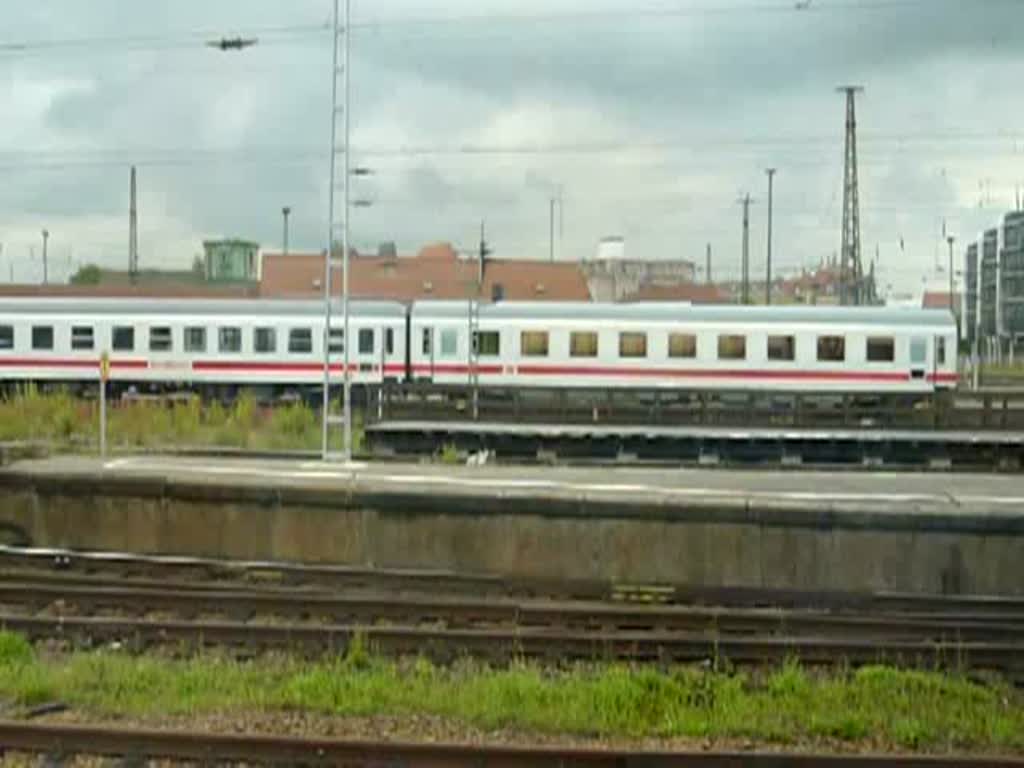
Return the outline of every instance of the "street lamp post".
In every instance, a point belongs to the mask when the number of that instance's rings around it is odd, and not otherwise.
[[[766,305],[771,305],[772,281],[772,247],[773,225],[773,184],[774,176],[777,171],[774,167],[766,170],[769,185],[768,196],[768,218],[767,241],[766,291]]]
[[[49,233],[47,229],[42,229],[43,247],[43,283],[44,285],[48,284],[48,245]]]
[[[960,330],[960,326],[955,303],[954,272],[954,250],[955,236],[951,235],[947,235],[947,240],[949,251],[949,308],[954,317],[957,327],[957,341],[959,346]]]

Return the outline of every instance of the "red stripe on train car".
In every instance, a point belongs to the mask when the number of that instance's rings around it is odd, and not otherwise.
[[[0,367],[11,368],[23,367],[44,368],[94,369],[98,371],[100,367],[100,360],[57,359],[0,358]],[[144,360],[111,360],[111,367],[118,369],[145,369],[149,367],[149,363]]]

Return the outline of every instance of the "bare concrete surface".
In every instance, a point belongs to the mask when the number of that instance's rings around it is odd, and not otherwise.
[[[454,570],[551,578],[595,578],[647,583],[690,583],[818,589],[887,590],[957,593],[1024,594],[1024,477],[991,475],[784,472],[694,470],[479,467],[404,464],[340,465],[301,461],[140,457],[109,460],[64,457],[17,463],[0,471],[0,538],[36,545],[172,554]]]

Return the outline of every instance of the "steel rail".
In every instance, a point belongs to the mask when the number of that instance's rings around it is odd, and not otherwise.
[[[77,725],[58,725],[0,721],[0,748],[25,753],[59,755],[88,755],[211,762],[243,761],[255,764],[343,765],[358,768],[400,765],[409,768],[614,768],[730,768],[741,765],[753,768],[912,768],[1023,768],[1024,760],[985,756],[838,755],[768,752],[685,752],[481,745],[351,741],[322,738],[141,729]]]
[[[655,662],[690,663],[722,658],[736,664],[769,664],[795,658],[811,665],[884,663],[935,668],[999,670],[1016,680],[1024,670],[1024,655],[1021,644],[812,637],[754,637],[674,632],[601,631],[597,632],[523,628],[452,629],[422,627],[296,624],[284,625],[213,621],[175,621],[96,617],[44,617],[0,613],[0,627],[32,638],[118,642],[135,647],[176,644],[204,647],[233,647],[246,650],[283,650],[316,654],[344,651],[355,637],[363,638],[378,652],[394,655],[425,655],[442,662],[469,655],[499,662],[517,658],[593,660],[609,659]]]
[[[314,595],[282,590],[180,590],[174,587],[154,588],[36,584],[29,581],[0,582],[0,605],[40,608],[58,605],[63,615],[79,611],[113,610],[137,614],[155,611],[174,611],[184,615],[221,614],[237,619],[265,616],[365,624],[391,620],[407,625],[442,622],[449,628],[494,625],[569,629],[710,632],[725,634],[760,634],[811,635],[984,642],[1019,642],[1024,653],[1024,615],[952,614],[833,614],[787,610],[716,608],[671,606],[495,600],[387,595]]]
[[[358,567],[216,560],[210,559],[9,547],[0,545],[0,578],[45,578],[57,583],[81,578],[80,574],[115,574],[140,586],[153,583],[156,578],[163,587],[173,577],[175,588],[224,590],[225,585],[208,580],[229,581],[233,589],[240,583],[292,587],[442,594],[471,594],[478,597],[544,597],[566,599],[741,607],[803,608],[836,611],[858,611],[879,610],[914,613],[1024,613],[1024,598],[974,595],[944,595],[818,591],[771,588],[697,586],[685,584],[625,584],[606,581],[538,579],[426,570],[393,570]],[[182,576],[198,576],[194,582]]]

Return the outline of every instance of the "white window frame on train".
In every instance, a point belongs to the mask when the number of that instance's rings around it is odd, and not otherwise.
[[[667,357],[670,359],[696,359],[698,351],[698,342],[697,335],[693,333],[679,332],[669,332],[667,339]]]
[[[276,328],[269,326],[261,326],[253,329],[253,350],[255,354],[276,354],[277,350],[277,335]]]
[[[360,355],[371,355],[375,353],[376,343],[376,332],[372,329],[360,329],[358,333],[358,347]]]
[[[477,355],[481,357],[499,357],[501,353],[500,335],[500,331],[474,331],[474,350]]]
[[[94,329],[92,326],[72,326],[71,333],[71,349],[74,351],[89,351],[94,350],[95,346]]]
[[[745,361],[747,358],[747,336],[740,334],[730,334],[726,333],[718,335],[717,350],[717,356],[719,361]]]
[[[795,335],[789,334],[772,334],[767,336],[767,344],[766,349],[768,362],[794,362],[796,359],[796,339]]]
[[[196,354],[194,353],[204,354],[207,350],[207,328],[200,326],[192,326],[184,328],[184,352]]]
[[[40,351],[52,351],[54,347],[55,338],[53,325],[32,325],[31,335],[32,349]]]
[[[895,358],[896,342],[895,337],[889,336],[870,336],[866,338],[865,347],[865,358],[868,363],[884,364],[889,363],[895,363]]]
[[[329,352],[333,354],[344,354],[345,348],[345,339],[344,328],[330,328],[328,335]]]
[[[243,345],[241,328],[236,326],[220,326],[218,329],[218,352],[221,354],[241,354]]]
[[[594,331],[572,331],[570,334],[570,357],[575,358],[598,358],[600,349],[599,334]]]
[[[134,352],[135,348],[135,328],[132,326],[114,326],[111,330],[111,350],[119,352]]]
[[[837,363],[846,361],[846,341],[845,336],[833,334],[825,334],[817,336],[817,362]]]
[[[648,345],[648,337],[646,332],[638,331],[624,331],[619,333],[619,357],[622,359],[644,359],[647,357]]]
[[[522,330],[520,336],[520,352],[522,357],[541,358],[550,356],[550,332],[542,330]]]
[[[294,328],[289,331],[288,344],[288,350],[289,354],[312,354],[313,350],[313,334],[311,328]]]
[[[458,332],[456,329],[446,328],[441,330],[440,353],[440,357],[444,359],[450,359],[458,357]]]
[[[151,352],[173,352],[173,329],[169,326],[156,326],[149,329],[149,348]]]

